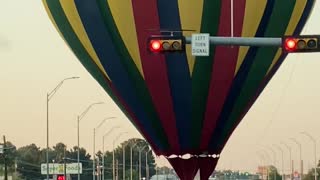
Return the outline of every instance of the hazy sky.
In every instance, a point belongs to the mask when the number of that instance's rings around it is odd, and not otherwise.
[[[113,126],[120,125],[122,129],[116,131],[106,138],[110,141],[121,132],[126,131],[130,133],[122,137],[117,143],[132,137],[141,137],[132,125],[104,91],[78,61],[71,51],[70,51],[49,20],[40,0],[25,1],[21,0],[0,0],[0,135],[6,135],[7,139],[17,145],[18,147],[34,143],[41,147],[46,147],[46,93],[50,91],[64,78],[74,76],[80,76],[80,79],[67,81],[50,102],[50,147],[59,142],[65,142],[69,148],[77,144],[76,129],[76,116],[86,109],[88,105],[95,102],[104,101],[105,105],[98,105],[92,108],[80,124],[80,145],[85,147],[92,154],[93,129],[106,117],[117,116],[116,120],[110,121],[100,128],[96,137],[96,149],[101,149],[103,134]],[[274,148],[273,144],[279,144],[285,152],[285,167],[289,168],[288,150],[279,142],[283,141],[292,147],[292,158],[297,162],[298,158],[298,147],[288,139],[292,136],[302,143],[303,147],[302,155],[305,162],[305,170],[313,165],[313,145],[308,138],[299,133],[306,130],[320,142],[320,83],[320,54],[298,54],[289,56],[268,86],[234,133],[223,152],[217,168],[222,169],[230,168],[244,170],[255,170],[258,164],[262,161],[257,152],[264,150],[272,157],[272,152],[265,147],[271,147],[277,152],[277,166],[281,167],[280,159],[281,155],[280,151]],[[320,34],[320,2],[317,2],[312,15],[303,33],[308,34]],[[106,143],[107,150],[112,148],[112,143]],[[320,156],[320,145],[317,152],[318,160]],[[158,162],[166,163],[163,159]],[[296,169],[298,164],[294,163]]]

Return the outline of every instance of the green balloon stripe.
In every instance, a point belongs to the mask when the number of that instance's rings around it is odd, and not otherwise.
[[[162,145],[167,149],[169,149],[168,137],[167,137],[161,124],[161,122],[157,114],[149,92],[145,82],[128,51],[114,22],[110,8],[106,0],[97,0],[101,12],[106,26],[110,33],[119,55],[121,56],[120,61],[127,71],[132,82],[134,82],[136,90],[136,94],[142,102],[144,109],[147,113],[153,126],[153,128],[156,132],[157,137],[161,142]]]
[[[78,38],[68,20],[63,10],[59,1],[55,0],[46,0],[47,3],[50,11],[60,31],[70,47],[81,63],[86,69],[97,81],[104,89],[118,106],[132,122],[133,122],[125,108],[120,102],[113,92],[113,91],[108,82],[109,80],[105,77],[101,71],[87,52]],[[135,123],[134,126],[136,126]]]
[[[250,70],[246,80],[241,91],[241,93],[234,105],[233,110],[228,119],[220,136],[218,136],[217,143],[218,147],[221,147],[227,140],[231,131],[233,131],[233,128],[240,122],[239,118],[241,114],[246,107],[247,104],[259,87],[263,80],[279,48],[269,47],[264,47],[259,49],[254,60],[254,62]],[[275,3],[273,11],[271,15],[269,23],[265,32],[265,37],[278,37],[284,35],[291,18],[292,13],[296,2],[296,0],[280,0],[282,1],[275,0]]]
[[[192,133],[191,139],[192,143],[192,148],[196,148],[200,146],[201,131],[203,124],[206,106],[207,102],[207,98],[210,85],[211,76],[212,70],[213,59],[215,51],[215,47],[210,45],[210,56],[206,57],[197,57],[195,61],[194,69],[192,75],[192,129],[191,133]],[[220,13],[221,0],[204,0],[203,6],[203,10],[201,28],[201,32],[210,33],[211,37],[217,34],[219,25]]]

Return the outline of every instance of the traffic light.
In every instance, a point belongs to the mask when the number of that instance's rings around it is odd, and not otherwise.
[[[320,52],[320,36],[318,35],[303,35],[299,36],[285,36],[282,40],[282,46],[283,51],[289,53],[308,52]]]
[[[163,35],[160,35],[156,36],[152,36],[149,38],[148,39],[147,45],[149,52],[154,53],[176,52],[181,52],[185,51],[185,38],[182,36],[175,36]]]
[[[57,175],[57,180],[66,180],[64,175]]]

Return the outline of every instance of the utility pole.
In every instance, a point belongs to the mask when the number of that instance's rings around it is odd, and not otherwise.
[[[4,162],[4,169],[5,167],[4,172],[4,180],[8,180],[7,167],[7,163],[6,158],[7,160],[7,156],[6,153],[7,155],[6,150],[7,152],[6,145],[6,139],[4,135],[3,138],[4,143],[3,148]]]
[[[66,172],[66,145],[64,148],[64,175],[65,179],[67,179]]]

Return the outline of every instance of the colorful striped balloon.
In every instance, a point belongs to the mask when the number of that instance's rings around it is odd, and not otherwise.
[[[315,0],[160,0],[42,0],[45,6],[49,16],[56,28],[83,65],[112,98],[151,145],[156,154],[165,156],[190,154],[194,155],[207,154],[219,154],[234,130],[286,57],[278,47],[210,47],[210,57],[192,57],[189,45],[185,53],[159,54],[155,55],[148,52],[147,47],[147,40],[150,35],[159,34],[161,29],[172,30],[192,29],[196,32],[210,33],[211,36],[229,36],[248,37],[280,37],[284,35],[296,35],[301,32],[312,10]],[[217,160],[204,159],[195,161],[192,157],[189,161],[196,165],[186,167],[180,160],[174,159],[169,160],[182,179],[190,179],[195,172],[190,170],[185,177],[180,169],[203,169],[202,180],[212,173]],[[190,36],[192,32],[184,31],[183,35]]]

